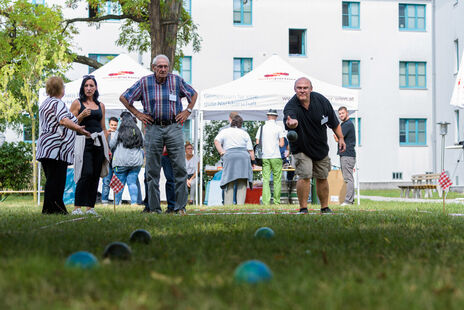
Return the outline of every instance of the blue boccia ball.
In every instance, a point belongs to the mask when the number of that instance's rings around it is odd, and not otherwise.
[[[71,267],[75,267],[83,269],[89,269],[98,267],[98,259],[91,253],[84,251],[80,251],[72,254],[67,258],[66,262],[66,266]]]
[[[267,227],[262,227],[258,229],[257,229],[254,235],[256,238],[265,239],[269,239],[273,238],[275,234],[273,230],[271,228]]]
[[[237,267],[234,274],[235,281],[239,283],[255,284],[270,281],[273,275],[271,271],[268,266],[264,263],[258,260],[250,260],[245,262],[244,262]]]

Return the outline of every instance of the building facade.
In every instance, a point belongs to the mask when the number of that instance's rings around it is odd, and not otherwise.
[[[184,48],[184,56],[180,74],[199,91],[228,82],[245,74],[260,64],[269,56],[277,54],[292,65],[311,76],[332,84],[359,90],[359,131],[358,163],[360,182],[383,185],[398,182],[408,182],[413,174],[434,171],[434,146],[436,139],[434,128],[433,61],[433,16],[445,11],[439,4],[434,12],[434,2],[430,0],[402,1],[385,0],[369,1],[310,0],[184,0],[184,5],[197,25],[202,41],[201,52],[194,54],[191,47]],[[76,52],[103,61],[121,53],[127,53],[126,49],[115,45],[121,23],[117,21],[101,22],[99,28],[82,23],[78,25],[79,33],[73,43]],[[85,2],[80,2],[76,9],[64,8],[64,16],[68,18],[89,16],[89,8]],[[77,79],[91,70],[87,66],[76,64],[66,75],[71,79]],[[149,54],[139,55],[132,52],[131,56],[145,66],[150,67]],[[437,98],[448,92],[453,83],[445,87],[437,82]],[[334,142],[330,156],[334,165],[338,165]],[[103,9],[109,12],[118,12],[109,2]],[[45,0],[46,5],[63,4],[56,0]],[[448,9],[454,11],[460,3]],[[442,0],[444,8],[446,2],[458,2]],[[436,32],[448,30],[436,28]]]

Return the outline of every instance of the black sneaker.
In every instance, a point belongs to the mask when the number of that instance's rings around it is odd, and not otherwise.
[[[324,207],[326,208],[321,208],[321,213],[333,213],[333,211],[328,207]]]
[[[174,209],[170,208],[168,208],[165,210],[165,214],[170,214],[175,213]]]
[[[142,213],[152,213],[161,214],[162,212],[162,211],[158,209],[156,210],[151,210],[147,208],[146,208],[142,210]]]
[[[306,208],[301,208],[299,211],[300,214],[308,214],[308,209]]]

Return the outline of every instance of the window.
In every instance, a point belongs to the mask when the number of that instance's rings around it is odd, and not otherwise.
[[[191,84],[192,80],[192,57],[190,56],[185,56],[181,59],[180,68],[180,72],[175,71],[174,73],[175,73],[181,76],[187,83]]]
[[[459,49],[459,42],[457,38],[455,41],[454,39],[454,44],[455,58],[456,62],[455,63],[455,73],[458,73],[459,71],[460,60]]]
[[[425,31],[425,5],[413,4],[399,4],[399,30]]]
[[[393,172],[392,175],[392,179],[395,180],[401,180],[402,178],[402,172]]]
[[[399,78],[400,82],[400,88],[426,88],[426,62],[400,62],[400,66],[399,70],[400,74]]]
[[[239,78],[243,76],[252,70],[253,59],[251,58],[234,58],[234,65],[233,78],[234,80]]]
[[[99,62],[104,65],[105,64],[112,60],[115,57],[119,55],[117,54],[89,54],[89,58],[93,59]],[[95,68],[89,66],[89,73],[91,73],[96,70],[95,69]]]
[[[359,29],[360,25],[360,6],[359,2],[342,2],[342,24],[343,28],[348,28]]]
[[[360,146],[361,144],[361,118],[358,118],[358,126],[357,141],[357,145]],[[350,120],[353,124],[353,126],[354,124],[356,129],[355,120],[356,118],[352,117],[354,118],[350,118]]]
[[[289,54],[292,55],[298,55],[302,56],[306,55],[306,29],[289,29]]]
[[[185,11],[189,13],[190,16],[191,14],[191,0],[183,0],[183,7]]]
[[[343,60],[342,65],[342,86],[345,87],[360,87],[360,61],[347,60]]]
[[[426,146],[426,119],[400,119],[400,127],[399,134],[400,146],[417,145]]]
[[[252,23],[252,0],[233,0],[233,23],[237,25],[251,25]]]
[[[105,4],[99,7],[93,7],[89,5],[89,16],[90,18],[95,17],[98,15],[122,15],[122,10],[121,5],[117,2],[107,1]]]

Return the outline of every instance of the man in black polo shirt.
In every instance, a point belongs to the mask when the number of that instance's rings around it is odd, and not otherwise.
[[[301,213],[308,213],[307,204],[310,186],[310,181],[312,177],[316,177],[316,184],[317,192],[321,205],[321,213],[328,213],[332,212],[328,207],[329,186],[327,179],[331,166],[330,159],[328,156],[329,147],[327,143],[327,126],[331,128],[338,138],[339,149],[341,152],[345,151],[345,143],[339,122],[331,104],[323,95],[312,91],[312,85],[310,80],[306,78],[300,78],[294,83],[295,94],[286,105],[284,109],[284,123],[287,130],[294,130],[298,135],[298,139],[290,144],[291,150],[294,155],[296,172],[298,176],[297,187],[297,193],[299,201]]]
[[[338,110],[339,117],[341,122],[341,127],[344,138],[346,145],[346,149],[344,152],[338,151],[338,155],[340,156],[340,164],[344,180],[346,184],[346,195],[344,201],[341,205],[342,206],[352,205],[354,201],[354,184],[353,171],[355,164],[356,160],[355,143],[356,145],[355,129],[354,125],[350,119],[348,113],[347,108],[342,106]],[[336,142],[337,140],[336,136],[335,138]]]

